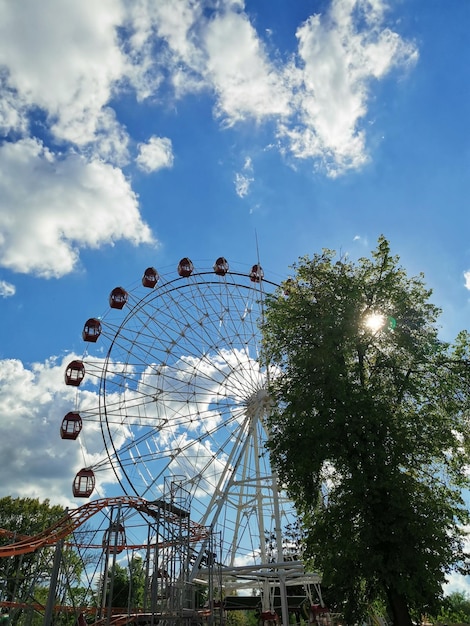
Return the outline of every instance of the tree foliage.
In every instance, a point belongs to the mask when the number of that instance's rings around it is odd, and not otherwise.
[[[462,592],[455,591],[444,598],[441,608],[437,616],[437,622],[448,624],[451,623],[470,624],[470,599],[468,595]]]
[[[37,499],[4,497],[0,499],[0,528],[11,532],[0,536],[0,545],[6,545],[27,536],[34,536],[49,527],[63,515],[64,511],[61,506],[51,506],[48,500],[41,502]],[[49,578],[52,565],[53,549],[48,549],[43,551],[0,559],[0,574],[3,581],[2,597],[8,601],[20,601],[27,602],[32,601],[35,588],[44,584]]]
[[[49,587],[55,548],[50,546],[30,553],[0,559],[1,596],[4,601],[19,603],[12,613],[12,623],[16,625],[21,619],[23,611],[22,605],[38,604],[45,606],[49,592]],[[35,498],[19,498],[5,497],[0,499],[0,528],[7,532],[0,533],[0,545],[6,545],[30,536],[35,536],[50,527],[64,515],[64,507],[50,504],[49,500],[41,501]],[[73,605],[80,601],[84,595],[84,590],[78,587],[85,562],[70,548],[66,547],[62,550],[61,567],[61,576],[66,584],[57,589],[56,603]],[[27,620],[35,624],[35,620],[42,623],[43,615],[33,617],[29,616]]]
[[[106,583],[107,585],[106,591],[105,606],[111,606],[115,608],[133,609],[142,608],[143,606],[145,586],[145,570],[143,560],[138,556],[133,556],[129,561],[127,567],[116,562],[111,566]],[[103,580],[99,581],[100,594],[102,596]],[[110,600],[110,593],[112,589],[112,596]]]
[[[469,458],[470,336],[462,331],[452,346],[440,340],[437,322],[440,310],[429,301],[432,292],[425,287],[423,276],[408,277],[383,236],[371,256],[354,263],[330,250],[301,259],[294,267],[295,276],[284,283],[278,291],[267,298],[263,324],[264,357],[272,373],[271,391],[275,408],[269,420],[271,457],[298,508],[306,533],[306,553],[323,574],[323,581],[339,602],[349,623],[364,616],[371,601],[385,600],[396,624],[411,624],[410,611],[419,615],[432,612],[439,604],[446,575],[452,568],[466,569],[463,526],[469,521],[461,490],[468,486],[467,467]]]

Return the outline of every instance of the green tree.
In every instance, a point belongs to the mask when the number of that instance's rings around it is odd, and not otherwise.
[[[45,607],[49,590],[50,575],[52,570],[55,547],[51,546],[34,552],[0,559],[0,591],[2,600],[31,606],[35,604]],[[0,499],[0,527],[4,532],[0,534],[0,545],[8,545],[29,536],[35,536],[50,527],[64,515],[63,507],[51,504],[47,499],[42,502],[38,499],[5,497]],[[84,596],[83,589],[78,587],[85,563],[73,549],[64,546],[61,561],[61,580],[65,583],[57,589],[56,604],[76,605],[78,598],[81,602]],[[13,625],[21,622],[25,609],[20,606],[11,612]],[[43,615],[35,615],[35,620],[42,623]],[[33,609],[28,609],[29,613],[33,613]],[[30,616],[27,621],[31,622]]]
[[[322,571],[324,583],[340,605],[348,623],[364,617],[371,602],[384,600],[396,626],[410,626],[412,615],[430,614],[439,604],[446,575],[454,567],[466,572],[463,526],[470,520],[461,493],[468,485],[469,440],[470,340],[469,333],[461,332],[452,346],[439,340],[437,321],[440,310],[428,301],[432,292],[425,287],[422,275],[409,278],[396,257],[391,255],[388,241],[382,236],[371,256],[354,263],[330,250],[300,259],[294,267],[295,276],[267,299],[262,329],[264,341],[264,359],[270,364],[274,410],[269,418],[271,458],[298,509],[305,531],[306,556]]]
[[[226,615],[225,622],[227,626],[258,626],[259,621],[255,611],[248,611],[238,610],[236,611],[227,611]]]
[[[143,607],[143,603],[145,586],[145,570],[143,560],[138,556],[134,556],[129,560],[128,568],[118,563],[113,564],[108,574],[105,606],[109,606],[110,592],[112,588],[112,592],[111,607],[118,608],[129,609],[134,610]],[[104,583],[100,580],[100,588]]]
[[[462,592],[453,592],[444,598],[441,608],[437,616],[437,621],[445,623],[463,623],[470,624],[470,599],[468,595]]]
[[[59,506],[51,506],[49,500],[41,502],[37,499],[4,497],[0,499],[0,528],[11,532],[0,535],[0,545],[6,545],[27,536],[33,536],[43,531],[63,516],[64,512],[63,508]],[[0,559],[0,578],[3,584],[2,590],[2,599],[7,601],[32,602],[34,595],[34,590],[42,585],[49,579],[52,563],[53,548],[27,554],[4,558]],[[13,624],[19,619],[20,611],[15,611],[13,615]]]

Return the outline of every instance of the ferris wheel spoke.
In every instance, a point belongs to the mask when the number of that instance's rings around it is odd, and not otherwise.
[[[218,444],[222,449],[232,441],[232,430],[226,440],[222,442],[219,438],[215,438],[220,430],[225,431],[230,422],[216,424],[211,430],[206,429],[196,438],[192,439],[185,443],[183,447],[173,448],[166,443],[160,450],[155,446],[146,454],[140,454],[139,457],[143,462],[147,460],[157,461],[161,458],[167,459],[169,455],[173,455],[176,452],[183,453],[196,443],[202,440],[208,441],[212,440]],[[119,448],[119,453],[122,464],[126,464],[126,459],[125,455],[128,450],[136,449],[137,446],[150,440],[155,444],[157,435],[161,432],[162,428],[158,429],[153,429],[150,431],[142,433],[138,438],[133,437],[130,441]],[[172,447],[178,439],[177,435],[172,435]],[[238,421],[238,417],[235,415],[229,420]]]

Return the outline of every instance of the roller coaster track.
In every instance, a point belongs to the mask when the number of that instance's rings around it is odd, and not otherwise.
[[[61,540],[67,538],[75,530],[96,514],[106,508],[114,506],[129,507],[156,519],[163,513],[167,522],[176,523],[183,512],[163,501],[150,502],[140,497],[122,496],[123,497],[102,498],[87,503],[80,507],[68,511],[53,525],[35,536],[27,537],[21,536],[16,542],[0,547],[0,557],[10,557],[33,552],[41,548],[54,545]],[[189,541],[195,542],[207,537],[208,532],[207,528],[188,520]],[[0,529],[0,535],[14,536],[13,532]],[[134,548],[137,546],[124,546],[123,548]]]
[[[124,608],[118,608],[112,607],[110,610],[111,615],[98,619],[96,617],[97,613],[103,609],[98,607],[55,605],[53,610],[57,612],[77,615],[76,626],[89,626],[85,617],[94,619],[93,626],[123,626],[129,623],[147,625],[153,621],[157,625],[158,619],[163,614],[159,613],[150,613],[142,610],[132,611],[128,611]],[[45,608],[44,604],[36,603],[12,602],[2,601],[0,605],[9,609],[33,609],[39,613],[44,612]],[[188,615],[194,616],[197,612],[184,609],[183,611]],[[166,615],[164,617],[175,617],[175,613]],[[378,624],[375,626],[383,626]]]

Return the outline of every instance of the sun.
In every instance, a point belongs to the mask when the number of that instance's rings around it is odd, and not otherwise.
[[[367,315],[365,319],[364,324],[367,328],[373,332],[376,332],[382,328],[386,324],[386,319],[384,315],[377,313],[372,313]]]

